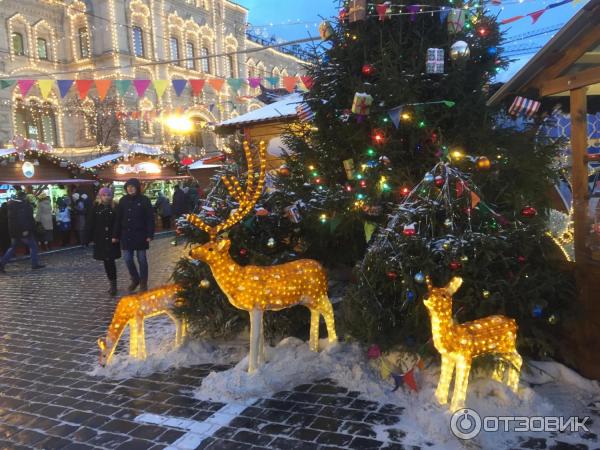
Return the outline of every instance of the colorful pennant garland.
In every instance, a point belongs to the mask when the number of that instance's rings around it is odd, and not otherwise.
[[[563,0],[558,2],[550,4],[545,8],[529,13],[525,15],[519,15],[508,18],[499,22],[502,24],[509,24],[517,21],[526,17],[530,17],[532,20],[532,24],[535,24],[546,11],[569,3],[575,3],[579,0]]]

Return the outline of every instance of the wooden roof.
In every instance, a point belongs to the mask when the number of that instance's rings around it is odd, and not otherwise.
[[[563,94],[568,90],[600,83],[600,0],[590,0],[542,49],[488,100],[488,105],[496,105],[510,95],[524,94],[536,97],[543,97]],[[600,85],[592,86],[589,95],[600,94]]]

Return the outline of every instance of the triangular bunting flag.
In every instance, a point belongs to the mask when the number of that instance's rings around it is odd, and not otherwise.
[[[415,378],[414,377],[414,368],[404,374],[404,381],[413,391],[417,392],[419,390],[418,389]]]
[[[527,14],[527,15],[531,17],[532,21],[532,24],[535,24],[546,10],[547,9],[540,9],[542,10],[535,11],[531,13]]]
[[[29,91],[35,83],[35,80],[27,79],[23,80],[18,80],[17,83],[23,97],[25,97]]]
[[[161,98],[169,84],[169,80],[153,80],[152,83],[155,90],[158,98]]]
[[[226,80],[228,81],[227,82],[230,87],[234,92],[238,92],[242,85],[244,80],[241,78],[230,78]]]
[[[277,87],[279,84],[279,77],[271,76],[272,77],[267,77],[264,79],[270,83],[272,87]]]
[[[133,84],[139,98],[143,97],[147,89],[151,83],[151,80],[133,80]]]
[[[118,94],[122,97],[124,97],[132,83],[131,80],[115,80],[115,84]]]
[[[283,78],[283,84],[285,88],[289,93],[293,92],[295,88],[298,81],[296,77],[291,76],[287,76]]]
[[[177,97],[181,96],[182,93],[186,86],[187,82],[187,80],[179,79],[176,79],[172,80],[172,85]]]
[[[251,77],[249,78],[248,79],[248,83],[250,87],[254,89],[259,87],[260,85],[261,78],[259,77]]]
[[[190,79],[189,81],[191,88],[193,96],[198,96],[202,91],[205,85],[205,80],[203,79]]]
[[[9,87],[15,84],[16,80],[10,80],[2,79],[4,80],[0,80],[0,89],[4,89]]]
[[[396,128],[398,128],[400,123],[400,118],[403,110],[402,106],[394,108],[388,111],[388,114],[391,120],[395,127]]]
[[[97,90],[98,96],[100,101],[104,101],[105,98],[112,84],[112,80],[108,79],[103,79],[101,80],[95,80],[96,92]]]
[[[475,193],[472,190],[471,192],[471,206],[472,208],[476,208],[478,204],[479,204],[481,200],[479,196]]]
[[[508,24],[519,20],[525,17],[526,16],[520,15],[505,19],[503,20],[499,23],[504,24]]]
[[[78,91],[80,99],[83,100],[87,95],[89,90],[93,84],[95,82],[92,80],[76,80],[75,82],[76,88]]]
[[[310,76],[300,76],[300,79],[302,83],[306,88],[308,90],[312,89],[312,88],[314,85],[314,79]]]
[[[54,80],[38,80],[38,86],[43,99],[47,99],[55,83]]]
[[[214,78],[208,80],[209,85],[217,92],[220,92],[226,80],[218,78]]]
[[[69,90],[74,82],[74,80],[57,80],[57,86],[58,86],[61,98],[64,98],[67,94]]]

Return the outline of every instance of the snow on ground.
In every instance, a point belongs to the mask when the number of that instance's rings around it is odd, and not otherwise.
[[[108,366],[102,367],[96,362],[89,374],[112,379],[124,379],[136,376],[147,376],[153,373],[180,367],[188,367],[201,364],[233,364],[240,360],[247,351],[246,342],[213,342],[189,339],[185,344],[178,348],[174,348],[175,334],[175,328],[172,321],[165,316],[159,316],[145,321],[146,352],[148,357],[143,361],[134,359],[129,357],[129,328],[126,329],[122,336],[117,350]]]
[[[294,338],[286,338],[275,347],[267,349],[267,363],[253,374],[247,374],[247,357],[243,359],[233,368],[224,372],[213,372],[206,377],[195,395],[200,399],[239,402],[256,397],[261,398],[268,397],[277,391],[289,390],[298,385],[324,378],[331,378],[343,387],[361,392],[363,398],[402,406],[406,409],[398,425],[394,426],[406,432],[405,445],[424,445],[428,442],[435,444],[429,448],[442,449],[462,449],[465,445],[452,435],[449,426],[451,415],[446,408],[435,404],[433,394],[439,377],[439,367],[433,366],[418,374],[419,393],[415,393],[402,388],[392,393],[392,384],[382,380],[377,370],[372,367],[366,357],[365,352],[359,345],[343,343],[330,345],[322,339],[320,353],[310,352],[306,343]],[[532,374],[523,372],[521,385],[517,395],[504,385],[485,378],[473,379],[470,384],[467,405],[482,416],[569,416],[574,415],[585,416],[590,414],[586,407],[592,400],[600,398],[600,388],[597,382],[586,380],[560,364],[551,362],[534,362],[532,366]],[[506,432],[486,433],[482,432],[472,443],[475,447],[500,449],[516,443],[519,437],[551,438],[550,433],[522,433]],[[580,442],[578,435],[560,434],[560,440],[567,442]],[[378,438],[386,442],[385,426],[378,430]]]

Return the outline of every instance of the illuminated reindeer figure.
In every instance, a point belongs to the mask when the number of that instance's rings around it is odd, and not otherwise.
[[[175,324],[176,329],[175,346],[181,345],[187,332],[187,325],[186,321],[175,316],[173,309],[177,301],[177,296],[180,286],[176,284],[170,284],[144,292],[126,296],[119,301],[105,339],[99,337],[100,356],[99,361],[101,365],[107,365],[111,360],[118,343],[127,325],[130,329],[130,356],[142,360],[146,358],[144,327],[144,320],[161,314],[165,314],[172,319]]]
[[[509,362],[507,385],[516,393],[518,386],[520,369],[522,364],[522,359],[516,349],[517,326],[514,319],[499,315],[487,317],[473,321],[460,324],[454,322],[452,314],[452,296],[460,287],[463,279],[455,276],[446,287],[438,288],[432,287],[431,282],[428,276],[427,281],[428,297],[423,301],[430,314],[434,347],[441,353],[442,361],[440,379],[435,394],[440,404],[446,404],[448,400],[448,393],[454,370],[456,369],[451,407],[452,412],[464,407],[472,358],[486,354],[500,354]],[[493,377],[502,382],[502,374],[496,371]]]
[[[266,144],[260,141],[259,154],[260,168],[258,178],[254,174],[253,158],[248,142],[243,143],[248,166],[246,192],[243,192],[237,179],[233,177],[222,179],[231,196],[239,203],[239,207],[223,222],[215,226],[209,226],[196,215],[188,215],[189,222],[209,234],[210,242],[192,249],[190,253],[193,258],[206,262],[210,267],[216,282],[234,307],[248,312],[250,316],[250,347],[248,372],[254,372],[264,360],[263,314],[265,310],[279,310],[297,305],[303,305],[310,309],[311,314],[310,337],[309,345],[311,350],[318,351],[319,326],[320,314],[324,317],[327,328],[329,342],[337,342],[332,305],[327,294],[327,277],[324,270],[317,261],[305,259],[273,266],[240,266],[229,255],[231,241],[227,239],[216,241],[218,233],[229,228],[240,220],[253,209],[263,190],[266,168]]]

